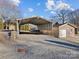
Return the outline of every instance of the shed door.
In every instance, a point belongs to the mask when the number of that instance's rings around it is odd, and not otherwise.
[[[66,30],[59,30],[59,37],[66,37]]]

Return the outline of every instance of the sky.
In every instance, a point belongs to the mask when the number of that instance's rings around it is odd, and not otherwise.
[[[74,11],[74,10],[79,8],[79,0],[19,0],[20,2],[19,7],[21,11],[23,18],[25,18],[33,16],[38,16],[48,18],[53,14],[55,14],[55,11],[58,10],[65,9],[69,9],[73,11]]]
[[[55,15],[57,10],[62,10],[63,9],[68,10],[66,9],[73,11],[76,9],[79,9],[79,0],[0,0],[0,7],[5,5],[6,6],[13,7],[11,8],[18,7],[20,11],[23,18],[26,18],[34,16],[38,16],[46,18],[50,18],[51,15]]]

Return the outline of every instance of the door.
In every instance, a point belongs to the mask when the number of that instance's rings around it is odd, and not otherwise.
[[[66,36],[66,30],[59,30],[59,35],[60,39],[61,37],[65,38]]]

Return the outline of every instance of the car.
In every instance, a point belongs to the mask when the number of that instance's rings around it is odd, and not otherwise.
[[[31,30],[32,33],[43,33],[39,30]]]

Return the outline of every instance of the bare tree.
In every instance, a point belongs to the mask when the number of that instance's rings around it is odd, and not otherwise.
[[[68,14],[68,16],[69,22],[78,26],[79,26],[79,10],[76,10]]]
[[[7,8],[1,7],[0,9],[0,13],[1,17],[5,20],[10,19],[11,20],[15,20],[15,19],[20,17],[20,13],[18,8],[14,9]]]
[[[57,22],[61,22],[63,24],[68,21],[67,15],[68,15],[71,10],[57,10],[55,15],[53,15],[51,20],[56,20]]]
[[[18,6],[20,2],[20,0],[15,1],[13,0],[0,0],[0,18],[1,16],[4,20],[8,19],[13,20],[13,17],[15,19],[20,17],[20,12]]]

